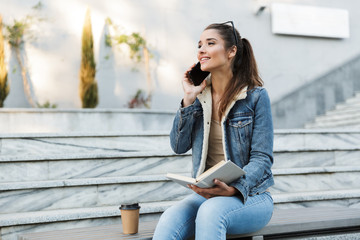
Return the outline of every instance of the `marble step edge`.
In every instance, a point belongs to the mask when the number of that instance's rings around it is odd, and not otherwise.
[[[84,208],[66,209],[56,210],[38,211],[32,212],[12,213],[0,214],[0,227],[21,225],[45,223],[65,221],[79,220],[95,218],[116,217],[121,215],[119,208],[119,206],[103,206],[105,207]],[[145,214],[160,213],[178,201],[163,201],[161,202],[156,202],[140,203],[140,214]]]
[[[69,221],[87,219],[120,216],[119,206],[105,206],[107,207],[85,208],[54,210],[32,212],[0,214],[0,227],[13,226],[20,225],[45,223],[63,221]],[[353,189],[349,190],[331,190],[325,191],[307,192],[283,194],[273,194],[274,204],[290,203],[297,202],[331,200],[338,200],[356,198],[360,198],[360,189]],[[164,201],[162,202],[156,202],[140,203],[140,214],[160,213],[178,201]]]
[[[92,178],[74,179],[54,180],[32,181],[12,182],[8,182],[0,183],[0,191],[5,191],[22,190],[31,189],[54,188],[72,187],[79,186],[105,185],[116,184],[124,184],[139,183],[156,182],[171,181],[163,174],[158,175],[150,175],[130,176],[112,177]],[[339,173],[343,173],[360,172],[360,166],[337,166],[335,167],[317,167],[299,168],[295,168],[273,169],[273,175],[275,176],[297,175],[312,174]],[[190,173],[178,173],[184,175],[190,175]]]
[[[0,133],[0,138],[8,139],[17,138],[65,138],[72,137],[76,138],[96,137],[142,137],[140,136],[150,137],[154,136],[156,137],[169,136],[169,131],[153,131],[150,130],[146,131],[142,131],[120,132],[100,132],[96,133],[90,132],[69,132],[47,133]],[[280,134],[282,135],[287,134],[324,134],[331,133],[329,134],[336,133],[340,134],[343,133],[345,134],[350,133],[356,133],[360,134],[360,130],[356,131],[352,131],[340,129],[304,129],[275,129],[274,132],[275,135]]]
[[[337,114],[333,113],[329,114],[328,112],[326,115],[322,115],[315,118],[315,121],[339,121],[345,119],[359,119],[360,117],[360,108],[358,109],[353,111],[353,112]]]
[[[348,129],[337,129],[329,128],[309,129],[299,128],[296,128],[292,129],[274,129],[274,135],[288,135],[299,134],[303,135],[310,134],[360,134],[360,129],[356,129],[352,130]]]
[[[32,181],[10,182],[0,183],[0,191],[24,190],[29,189],[57,188],[69,187],[84,186],[102,185],[119,184],[144,183],[151,182],[158,182],[169,181],[165,175],[140,175],[138,176],[130,176],[112,177],[90,178],[69,179],[57,180],[48,180]]]
[[[151,130],[145,130],[147,131],[135,132],[136,131],[128,132],[97,132],[95,133],[91,132],[85,133],[87,132],[67,132],[45,133],[0,133],[0,139],[6,139],[27,138],[88,138],[92,137],[96,138],[105,137],[164,137],[162,136],[169,137],[169,131],[165,131],[161,130],[157,131]]]
[[[128,152],[128,151],[112,153],[80,153],[54,154],[54,153],[47,155],[48,154],[30,155],[30,154],[6,156],[0,156],[0,163],[32,162],[43,161],[81,160],[98,159],[104,160],[109,159],[139,158],[173,157],[191,156],[191,151],[183,154],[176,154],[172,151],[165,151],[144,151]],[[323,152],[346,151],[360,151],[360,143],[359,145],[330,147],[328,146],[323,146],[306,147],[290,148],[282,147],[274,148],[274,153],[295,153],[318,152]]]
[[[325,166],[323,167],[309,167],[289,168],[273,168],[272,171],[274,176],[295,175],[316,174],[334,173],[338,173],[349,172],[347,173],[354,172],[360,172],[360,166]],[[360,161],[360,156],[359,159]]]
[[[353,120],[351,119],[345,119],[347,120],[337,121],[316,122],[314,123],[306,124],[306,127],[323,128],[334,128],[334,127],[351,129],[356,130],[360,129],[360,128],[355,128],[353,127],[360,126],[360,119]]]
[[[121,114],[126,113],[135,114],[133,113],[139,114],[137,113],[146,114],[156,114],[175,115],[177,110],[155,109],[140,109],[132,108],[134,109],[124,108],[105,108],[85,109],[65,108],[57,109],[35,108],[0,108],[0,114],[7,113],[16,113],[14,114],[23,113],[29,113],[33,115],[37,113],[45,114],[48,113],[54,114],[55,113],[74,113],[78,114],[85,113],[89,114],[94,113],[92,114],[103,113],[119,113]]]
[[[360,103],[360,97],[359,95],[355,95],[354,97],[348,99],[344,102],[337,104],[337,106],[341,108],[342,107],[350,106],[355,105],[359,105]]]
[[[329,122],[330,123],[347,122],[360,122],[360,113],[358,114],[354,115],[350,115],[332,116],[322,116],[315,119],[315,123],[325,123]],[[358,111],[360,112],[360,110]]]
[[[354,96],[348,99],[344,102],[343,103],[339,103],[338,106],[340,107],[356,104],[360,104],[360,96],[359,94],[355,94]]]
[[[335,106],[335,108],[331,110],[328,111],[330,112],[334,112],[334,113],[338,112],[340,113],[342,112],[353,111],[360,108],[360,103],[354,103],[352,104],[340,106]]]
[[[360,188],[355,188],[357,189],[351,189],[331,190],[319,191],[305,192],[285,193],[281,193],[273,194],[272,196],[275,204],[287,203],[292,202],[290,203],[303,202],[315,201],[330,200],[339,200],[355,198],[360,198]]]
[[[317,117],[315,118],[320,118],[328,116],[336,116],[352,114],[357,114],[360,110],[360,106],[357,108],[335,109],[327,111],[324,115],[320,115]]]
[[[176,154],[172,151],[165,151],[127,151],[112,153],[85,153],[77,154],[79,153],[56,154],[52,154],[46,155],[48,154],[30,155],[30,154],[10,156],[0,156],[0,162],[20,162],[45,161],[68,160],[77,160],[100,159],[110,159],[133,158],[137,158],[142,157],[140,158],[161,157],[171,157],[186,156],[191,155],[190,153],[182,154]]]
[[[158,131],[150,130],[145,131],[117,132],[100,132],[96,133],[90,132],[68,132],[46,133],[0,133],[0,138],[8,139],[17,138],[65,138],[72,137],[76,138],[76,137],[80,138],[85,137],[83,138],[90,137],[142,137],[140,136],[150,137],[154,136],[156,137],[169,136],[170,131],[164,131],[162,130]],[[360,130],[354,131],[347,130],[341,129],[306,129],[301,128],[297,129],[274,129],[274,135],[281,134],[279,135],[290,134],[333,134],[335,133],[340,134],[344,133],[345,134],[350,133],[354,134],[355,133],[360,134]]]

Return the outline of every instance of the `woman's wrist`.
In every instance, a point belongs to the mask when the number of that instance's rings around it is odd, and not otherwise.
[[[235,187],[231,186],[230,189],[231,187],[231,193],[232,195],[230,196],[234,196],[239,194],[239,192]]]
[[[185,95],[183,99],[183,107],[186,107],[191,105],[195,102],[196,96],[195,97],[191,96]]]

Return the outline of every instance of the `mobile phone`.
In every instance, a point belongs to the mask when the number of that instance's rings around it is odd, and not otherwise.
[[[210,72],[204,71],[202,71],[200,67],[201,67],[200,62],[199,62],[190,70],[188,75],[190,80],[192,81],[195,86],[196,86],[200,85],[207,76],[208,76]]]

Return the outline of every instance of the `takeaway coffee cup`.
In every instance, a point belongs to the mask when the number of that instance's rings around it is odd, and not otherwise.
[[[134,234],[138,232],[139,218],[139,211],[140,207],[138,203],[134,203],[136,204],[122,204],[120,208],[121,212],[121,216],[123,229],[123,233],[126,234]]]

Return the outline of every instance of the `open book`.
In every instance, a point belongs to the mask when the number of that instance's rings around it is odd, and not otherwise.
[[[192,184],[202,188],[209,188],[215,185],[214,182],[214,178],[224,182],[228,184],[245,174],[245,172],[238,166],[232,162],[223,160],[218,163],[200,175],[196,178],[187,177],[182,175],[167,173],[166,177],[183,186],[187,187],[188,184]]]

